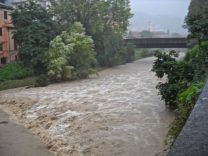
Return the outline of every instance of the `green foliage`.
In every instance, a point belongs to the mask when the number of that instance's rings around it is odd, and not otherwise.
[[[130,12],[130,4],[129,0],[108,0],[104,1],[92,0],[91,1],[79,0],[74,1],[64,0],[58,1],[50,0],[51,4],[50,8],[46,9],[39,4],[37,0],[29,0],[20,4],[12,13],[13,22],[16,29],[14,37],[19,47],[19,57],[24,66],[31,68],[36,74],[45,73],[49,69],[49,75],[55,79],[72,79],[75,77],[82,78],[87,77],[88,73],[86,69],[88,69],[96,62],[94,56],[96,55],[88,52],[95,48],[99,65],[106,66],[112,66],[132,61],[134,56],[134,51],[132,46],[123,44],[122,36],[126,31],[129,23],[129,19],[132,15]],[[92,36],[95,45],[91,44],[91,39],[84,40],[83,30],[88,36]],[[83,27],[79,27],[73,28],[74,23],[78,21],[83,24]],[[64,37],[69,37],[70,43],[69,45]],[[54,37],[62,31],[61,35]],[[53,54],[47,54],[48,50]],[[68,31],[71,37],[67,36]],[[50,51],[48,49],[50,43]],[[51,43],[49,42],[54,39]]]
[[[123,33],[127,30],[128,22],[129,18],[132,16],[130,12],[129,0],[109,0],[103,1],[93,0],[89,1],[81,0],[72,1],[67,0],[57,1],[53,3],[54,12],[57,16],[57,19],[61,25],[63,29],[70,28],[75,21],[81,22],[86,30],[86,34],[92,37],[94,41],[95,45],[96,54],[99,65],[104,66],[113,66],[119,64],[124,63],[132,59],[133,54],[131,54],[132,50],[129,52],[127,51],[129,47],[125,45],[122,41],[122,37]]]
[[[125,47],[125,54],[124,58],[125,64],[127,62],[131,62],[135,60],[135,46],[131,44],[126,44]]]
[[[77,22],[67,31],[63,31],[61,35],[57,36],[52,42],[51,40],[50,47],[48,53],[48,74],[52,79],[57,80],[69,80],[77,78],[85,78],[90,74],[91,68],[92,66],[96,64],[96,63],[93,40],[92,41],[91,37],[85,35],[85,30],[82,25],[81,23]]]
[[[121,59],[123,52],[124,54],[124,48],[122,44],[122,39],[119,34],[113,34],[115,35],[110,34],[112,35],[105,35],[103,41],[104,42],[103,47],[103,51],[99,51],[102,53],[98,53],[98,60],[101,66],[106,66],[111,67],[116,65],[120,63],[122,58]]]
[[[200,82],[198,83],[192,84],[188,89],[179,94],[178,103],[178,108],[185,106],[188,106],[193,107],[198,97],[198,96],[202,90],[203,86],[204,86],[204,82]]]
[[[170,135],[172,139],[175,139],[178,135],[182,129],[195,104],[198,98],[198,97],[202,90],[204,85],[204,82],[201,82],[193,84],[190,87],[181,93],[179,95],[178,100],[177,104],[178,103],[177,109],[176,111],[178,115],[177,114],[176,118],[169,131],[169,137]]]
[[[46,75],[41,75],[36,79],[35,84],[34,86],[37,87],[43,87],[48,86],[49,83],[48,78]]]
[[[103,35],[103,37],[100,41],[99,45],[96,46],[97,56],[98,62],[100,66],[111,67],[120,64],[122,64],[133,61],[134,59],[134,55],[135,51],[134,50],[134,46],[129,44],[125,44],[123,41],[122,35],[117,33],[111,32],[112,33]],[[95,42],[98,43],[98,42],[99,41]],[[102,48],[97,48],[100,47]]]
[[[36,73],[40,73],[44,72],[46,68],[45,63],[45,51],[47,51],[49,44],[49,43],[54,37],[56,33],[56,30],[54,22],[52,19],[52,14],[49,13],[45,8],[38,4],[36,0],[29,0],[24,2],[17,6],[17,8],[13,11],[11,15],[12,15],[13,23],[15,27],[14,38],[17,43],[19,47],[19,57],[21,62],[26,66],[30,68]]]
[[[104,1],[92,0],[88,1],[84,0],[68,1],[70,0],[63,0],[59,1],[55,1],[52,3],[54,12],[57,16],[57,19],[59,22],[63,27],[64,28],[68,28],[72,26],[74,22],[78,22],[82,23],[85,28],[88,35],[92,35],[98,32],[103,32],[107,28],[105,27],[110,27],[116,31],[117,32],[125,32],[127,29],[128,23],[128,19],[132,16],[130,12],[129,0],[108,0]]]
[[[185,61],[192,65],[195,70],[195,73],[194,80],[202,79],[203,81],[206,77],[208,72],[208,41],[204,41],[206,42],[202,42],[198,45],[197,45],[188,51],[185,57]]]
[[[207,28],[208,22],[208,1],[204,0],[192,0],[189,8],[189,12],[188,15],[185,20],[186,26],[184,27],[188,28],[190,34],[189,35],[190,38],[196,38],[199,42],[204,40],[208,39],[208,26]]]
[[[77,76],[79,78],[85,78],[88,76],[90,68],[97,63],[95,56],[94,45],[93,41],[91,37],[85,35],[85,30],[82,25],[81,23],[75,23],[72,28],[71,30],[69,42],[72,44],[73,44],[73,51],[68,59],[69,64],[74,67],[74,72]]]
[[[15,88],[29,86],[34,86],[35,80],[35,78],[26,78],[28,79],[13,80],[8,80],[1,82],[0,83],[0,91],[3,90]]]
[[[16,64],[18,63],[14,63],[12,64],[8,64],[1,67],[0,68],[0,80],[9,80],[20,79],[28,77],[32,75],[32,73],[30,69],[22,66],[23,65]]]
[[[208,72],[208,42],[203,42],[199,45],[197,45],[188,51],[186,55],[184,60],[180,61],[176,61],[177,54],[175,51],[171,51],[168,53],[163,53],[159,51],[156,52],[155,55],[157,59],[154,63],[153,69],[152,69],[156,74],[157,77],[162,78],[165,76],[167,77],[167,81],[164,83],[160,83],[157,85],[157,89],[159,89],[159,93],[162,97],[163,100],[165,100],[166,105],[173,109],[177,108],[177,102],[178,94],[182,91],[183,91],[189,87],[191,83],[205,80],[206,76]]]
[[[168,135],[169,139],[174,140],[180,132],[192,110],[201,91],[207,78],[208,70],[208,41],[203,42],[188,50],[184,59],[185,60],[176,60],[177,54],[176,52],[172,51],[168,53],[163,53],[158,51],[154,54],[158,59],[154,62],[153,71],[156,72],[157,77],[161,78],[165,77],[167,78],[166,82],[160,83],[157,85],[157,89],[159,89],[159,93],[165,101],[166,105],[171,108],[176,110],[177,114],[175,121],[172,125]]]
[[[155,72],[157,77],[162,78],[165,76],[167,77],[167,81],[163,83],[159,83],[156,88],[159,90],[159,94],[161,95],[163,100],[165,100],[166,106],[167,106],[172,109],[175,109],[177,104],[177,96],[180,91],[188,87],[190,82],[193,80],[193,76],[194,72],[192,65],[184,61],[177,61],[176,58],[179,55],[174,51],[170,51],[169,53],[157,51],[154,56],[158,58],[157,59],[154,63],[152,71],[154,71]]]
[[[74,68],[73,66],[65,66],[63,69],[63,78],[66,80],[71,80],[72,79],[74,75],[73,76],[74,72],[73,74]]]
[[[64,31],[61,35],[57,36],[54,40],[51,41],[49,50],[47,54],[48,56],[48,74],[50,77],[50,78],[55,80],[58,79],[65,79],[63,76],[62,78],[64,70],[64,66],[66,66],[67,62],[67,57],[68,57],[71,52],[72,54],[73,49],[72,45],[68,43],[67,44],[67,40],[64,40],[64,36],[65,38],[69,37],[69,35],[68,33]]]

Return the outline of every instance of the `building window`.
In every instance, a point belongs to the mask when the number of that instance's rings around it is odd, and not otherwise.
[[[14,40],[14,50],[17,50],[18,48],[18,46],[15,39]]]
[[[8,58],[5,57],[1,58],[1,64],[7,64],[7,59]]]
[[[0,45],[0,51],[3,51],[3,47],[1,42]]]
[[[6,19],[7,21],[8,16],[7,11],[4,11],[4,19]]]
[[[0,28],[0,36],[2,36],[2,28]]]

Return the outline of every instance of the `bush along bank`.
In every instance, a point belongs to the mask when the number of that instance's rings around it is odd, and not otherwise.
[[[162,78],[167,78],[167,82],[161,82],[155,87],[158,89],[161,96],[162,100],[164,100],[167,107],[172,110],[176,111],[176,118],[171,127],[168,134],[167,141],[172,144],[173,142],[178,135],[182,129],[194,106],[198,98],[198,97],[202,90],[207,79],[208,71],[208,40],[199,44],[188,50],[184,59],[182,60],[175,60],[178,56],[177,52],[173,51],[166,53],[158,51],[155,54],[156,59],[154,63],[152,71],[154,71],[157,77]]]
[[[51,80],[54,81],[65,80],[69,80],[85,78],[90,74],[94,72],[92,66],[95,66],[97,62],[95,57],[94,44],[92,38],[86,35],[85,34],[85,30],[82,24],[78,22],[73,25],[69,31],[63,31],[61,35],[57,36],[54,40],[51,41],[49,49],[47,54],[48,66],[48,74]]]
[[[26,86],[33,86],[34,82],[35,82],[35,78],[30,76],[32,76],[32,71],[28,68],[27,68],[20,64],[16,63],[14,63],[10,64],[4,65],[0,67],[0,91],[3,90],[14,88]]]
[[[32,75],[32,71],[30,69],[23,66],[17,63],[11,63],[13,64],[8,64],[4,65],[1,67],[0,68],[0,81],[10,80],[21,79],[28,77]]]

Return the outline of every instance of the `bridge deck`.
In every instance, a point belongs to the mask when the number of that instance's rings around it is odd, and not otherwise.
[[[130,39],[124,39],[125,42],[134,44],[138,48],[187,48],[187,39],[185,38],[134,38]]]

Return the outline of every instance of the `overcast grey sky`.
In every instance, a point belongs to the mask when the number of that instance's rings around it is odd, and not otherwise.
[[[139,31],[147,29],[149,23],[152,23],[154,30],[163,30],[165,31],[169,29],[171,32],[175,32],[179,33],[186,34],[187,31],[184,29],[182,27],[184,23],[184,19],[188,12],[188,8],[190,3],[190,0],[130,0],[131,2],[132,14],[133,12],[134,16],[131,20],[129,29],[134,30],[139,30]]]

